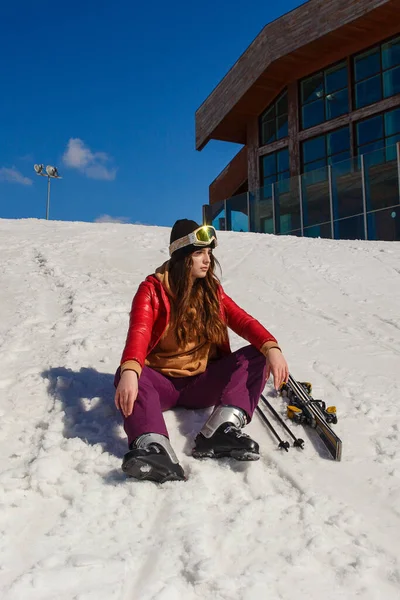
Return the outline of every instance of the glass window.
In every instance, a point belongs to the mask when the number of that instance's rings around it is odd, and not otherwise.
[[[385,240],[390,241],[400,241],[400,211],[397,207],[378,211],[367,215],[368,223],[368,235],[369,239]]]
[[[262,183],[267,193],[272,183],[290,178],[289,165],[289,154],[288,147],[279,151],[263,156],[261,165],[262,171]]]
[[[383,87],[384,97],[390,97],[396,94],[400,93],[400,66],[395,68],[394,68],[383,73]]]
[[[260,116],[260,131],[261,145],[265,145],[288,136],[288,104],[287,93],[286,91]]]
[[[330,120],[348,112],[348,92],[347,88],[336,93],[328,94],[325,100],[325,108],[326,120]]]
[[[262,132],[263,138],[265,144],[270,143],[276,139],[276,124],[275,120],[271,121],[268,121],[264,123],[263,124]]]
[[[365,232],[364,219],[363,215],[358,215],[360,216],[356,216],[339,220],[334,222],[335,239],[345,239],[352,240],[365,239]]]
[[[381,69],[380,54],[380,50],[379,46],[378,46],[354,58],[355,81],[358,82],[365,79],[369,78],[373,75],[379,73]]]
[[[311,162],[311,163],[304,164],[303,170],[304,172],[308,172],[316,170],[326,166],[326,159],[324,158],[319,160]]]
[[[400,108],[388,112],[384,115],[385,127],[385,135],[391,135],[400,132]]]
[[[374,160],[384,162],[386,155],[386,160],[394,160],[396,153],[395,149],[383,151],[379,153],[375,151],[385,148],[388,148],[395,145],[400,135],[400,108],[395,109],[357,123],[356,130],[357,138],[357,147],[358,155],[374,152],[374,157],[367,157],[366,160]]]
[[[397,162],[395,159],[390,162],[386,162],[385,149],[374,153],[364,155],[365,188],[366,204],[367,211],[372,210],[378,210],[398,204],[399,204],[399,186]]]
[[[384,147],[384,141],[383,139],[375,141],[369,144],[367,144],[359,148],[359,153],[362,154],[370,153],[374,152],[374,153],[378,150]],[[382,155],[383,157],[383,152]]]
[[[283,116],[277,117],[277,130],[276,135],[277,139],[281,139],[288,136],[288,116],[287,115]]]
[[[350,151],[345,151],[347,152],[342,152],[338,154],[336,154],[328,158],[328,164],[332,165],[340,162],[349,160],[351,156]]]
[[[324,167],[309,173],[305,173],[300,177],[302,194],[303,220],[304,227],[321,224],[330,221],[331,216],[329,186],[329,176],[327,166],[322,166]]]
[[[283,173],[281,172],[289,171],[289,155],[288,150],[283,150],[278,152],[277,153],[277,169],[278,173]]]
[[[303,142],[302,147],[302,154],[303,172],[307,172],[350,158],[350,131],[348,125],[330,133]]]
[[[312,162],[325,156],[326,152],[325,145],[325,136],[319,136],[303,143],[303,159],[304,163]]]
[[[384,98],[390,97],[396,94],[400,93],[400,36],[392,40],[354,57],[355,97],[356,108],[360,108],[377,102]]]
[[[335,131],[331,133],[326,135],[327,143],[327,154],[330,156],[350,149],[350,143],[349,128],[345,127]]]
[[[331,227],[330,222],[325,224],[317,225],[310,227],[304,228],[304,237],[323,238],[332,238]]]
[[[300,199],[298,182],[297,177],[294,181],[287,177],[285,180],[277,182],[274,189],[275,205],[275,213],[277,232],[283,234],[300,228]]]
[[[209,215],[211,223],[217,230],[225,230],[226,228],[225,201],[219,201],[209,206],[209,211],[210,211]]]
[[[363,213],[362,176],[361,169],[356,159],[351,159],[332,165],[331,176],[332,204],[334,219],[349,217]]]
[[[306,79],[301,82],[301,105],[302,127],[306,129],[349,112],[348,93],[348,73],[346,61],[325,70]]]
[[[276,102],[276,111],[277,115],[284,115],[288,113],[288,102],[287,93],[285,92]]]
[[[325,119],[325,112],[324,101],[325,100],[321,99],[306,105],[302,107],[302,126],[306,129],[323,122]]]
[[[379,75],[372,78],[368,79],[356,84],[355,96],[356,102],[356,107],[361,108],[379,101],[382,99],[381,76]]]
[[[397,134],[386,139],[386,161],[396,160],[397,158],[397,150],[396,145],[400,140],[400,134]]]
[[[343,63],[325,71],[325,93],[329,94],[333,92],[347,88],[347,66]]]
[[[358,145],[362,145],[371,142],[371,141],[379,138],[383,138],[384,125],[382,115],[378,115],[378,116],[368,119],[357,124],[357,137]]]
[[[382,63],[383,69],[389,69],[397,65],[400,65],[400,37],[397,38],[382,45]]]
[[[323,73],[320,73],[302,82],[301,86],[302,104],[308,103],[320,98],[324,95],[323,88]]]
[[[264,186],[268,186],[271,185],[276,182],[276,175],[274,175],[270,176],[264,177]]]
[[[231,231],[249,231],[248,197],[248,193],[242,193],[227,199],[226,208],[227,213],[226,218],[227,229]]]
[[[267,121],[272,120],[275,118],[275,105],[274,105],[269,109],[268,109],[264,115],[264,119]]]
[[[269,155],[268,155],[263,158],[263,165],[264,177],[273,175],[275,174],[277,170],[276,165],[276,154],[274,153]]]

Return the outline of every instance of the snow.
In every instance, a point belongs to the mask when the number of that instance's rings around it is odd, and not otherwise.
[[[66,223],[31,220],[0,220],[0,598],[7,600],[180,600],[279,600],[396,599],[400,598],[400,437],[398,419],[400,388],[400,243],[389,242],[337,241],[227,232],[221,234],[216,254],[222,265],[224,287],[237,303],[265,324],[278,338],[295,378],[312,381],[315,396],[337,406],[339,422],[334,428],[343,441],[343,459],[338,463],[327,458],[310,430],[296,429],[306,441],[304,450],[291,448],[288,454],[278,450],[275,440],[256,415],[246,431],[260,443],[263,457],[256,463],[197,461],[190,457],[192,442],[209,412],[178,410],[165,413],[173,445],[189,479],[162,485],[125,479],[120,467],[126,444],[120,416],[113,404],[113,375],[124,345],[132,296],[141,280],[167,258],[169,229],[136,225]],[[273,405],[284,415],[284,404],[267,383],[266,392]],[[235,349],[246,343],[232,334],[232,344]]]

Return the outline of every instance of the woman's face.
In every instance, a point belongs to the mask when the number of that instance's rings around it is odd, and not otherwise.
[[[192,265],[190,275],[193,280],[200,278],[204,278],[209,270],[211,262],[211,255],[212,251],[211,248],[203,248],[198,250],[191,254],[192,260]]]

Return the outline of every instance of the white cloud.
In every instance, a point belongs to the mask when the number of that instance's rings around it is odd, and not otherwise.
[[[85,173],[89,178],[103,180],[108,180],[110,181],[115,179],[116,173],[116,169],[111,169],[104,165],[100,164],[94,164],[89,166],[85,169]]]
[[[103,152],[92,152],[88,146],[79,138],[70,138],[67,145],[67,148],[63,156],[63,162],[65,166],[76,169],[90,178],[100,180],[106,180],[110,181],[115,180],[117,169],[111,166],[112,162],[112,158],[107,154]]]
[[[127,217],[113,217],[109,215],[105,214],[96,218],[94,222],[97,223],[121,223],[123,224],[131,222],[129,221],[131,220]]]
[[[16,183],[24,185],[32,185],[33,181],[30,178],[23,176],[17,168],[13,166],[14,167],[8,168],[4,167],[0,168],[0,181],[5,181],[11,183]]]

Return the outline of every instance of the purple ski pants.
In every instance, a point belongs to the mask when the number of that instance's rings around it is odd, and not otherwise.
[[[177,378],[167,377],[148,367],[144,367],[139,381],[138,394],[132,414],[124,420],[124,428],[128,437],[129,444],[142,434],[151,432],[169,436],[162,413],[177,406],[192,409],[198,409],[223,404],[238,407],[245,411],[250,421],[254,412],[265,383],[266,367],[266,359],[254,346],[250,345],[240,349],[235,352],[209,364],[205,372],[197,376]]]

